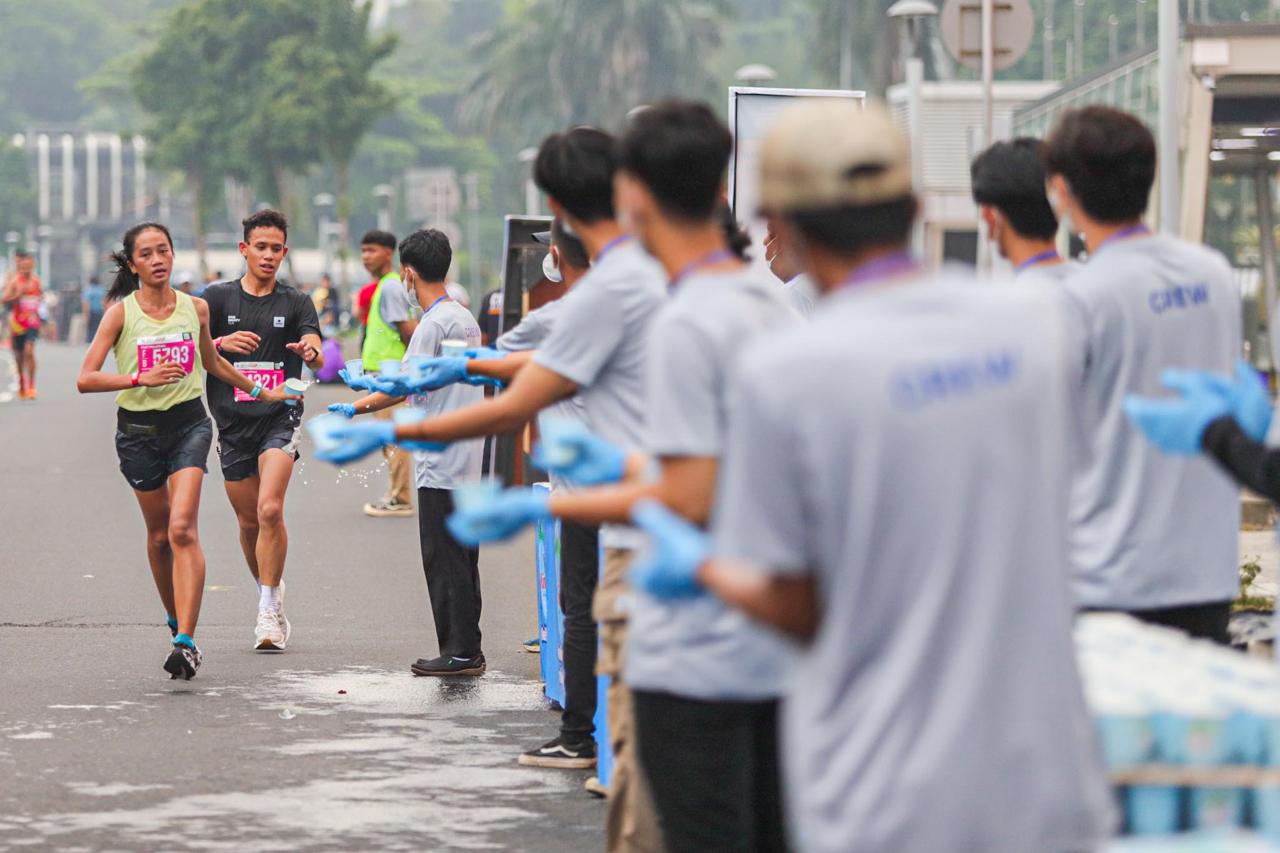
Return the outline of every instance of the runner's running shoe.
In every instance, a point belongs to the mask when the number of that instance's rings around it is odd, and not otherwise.
[[[277,611],[259,611],[255,631],[255,642],[254,649],[258,651],[285,651],[289,633],[289,626],[282,613]]]
[[[196,673],[202,662],[202,656],[197,648],[175,643],[169,655],[164,664],[164,669],[171,675],[171,680],[179,678],[190,680]]]
[[[537,748],[521,754],[518,759],[518,763],[523,766],[555,768],[562,769],[587,769],[595,767],[597,763],[595,743],[590,738],[578,743],[566,742],[561,736],[557,738]]]
[[[522,646],[525,651],[529,653],[540,653],[540,642],[538,638],[534,637],[523,642]]]

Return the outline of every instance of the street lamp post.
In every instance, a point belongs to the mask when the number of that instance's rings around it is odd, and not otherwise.
[[[537,156],[539,150],[535,147],[527,147],[518,152],[517,158],[520,163],[529,165],[529,173],[525,175],[524,181],[525,195],[525,215],[538,215],[540,211],[540,203],[538,189],[532,177],[532,164]]]
[[[394,188],[389,184],[384,183],[374,186],[373,193],[377,202],[377,225],[379,230],[391,232],[393,226],[392,211],[392,201],[394,197]]]
[[[902,21],[904,38],[902,44],[906,53],[904,69],[908,92],[908,135],[911,148],[911,162],[913,190],[918,199],[923,197],[923,169],[922,87],[924,74],[924,65],[919,53],[920,38],[924,20],[938,14],[937,7],[927,0],[899,0],[887,10],[888,17]],[[913,246],[918,256],[923,254],[924,246],[923,222],[918,216],[913,231]]]
[[[1160,0],[1158,10],[1158,78],[1160,95],[1158,109],[1158,163],[1160,206],[1160,230],[1175,235],[1179,229],[1178,219],[1180,210],[1179,186],[1178,109],[1179,93],[1178,54],[1179,48],[1178,41],[1179,15],[1178,0]]]
[[[328,237],[330,230],[330,217],[335,207],[336,202],[335,195],[328,193],[319,193],[314,196],[313,204],[317,211],[318,227],[318,245],[322,252],[323,262],[323,271],[332,276],[331,263],[332,265],[331,246]]]

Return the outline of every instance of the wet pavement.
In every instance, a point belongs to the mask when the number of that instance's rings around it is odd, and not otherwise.
[[[115,467],[111,395],[78,396],[73,388],[80,350],[42,345],[39,401],[0,403],[0,850],[590,850],[602,847],[603,805],[580,788],[588,773],[519,768],[515,756],[554,735],[557,718],[541,695],[536,656],[521,651],[520,642],[535,632],[532,537],[481,550],[485,648],[490,670],[482,679],[416,679],[407,671],[409,661],[436,653],[414,519],[366,519],[359,505],[380,495],[385,475],[377,463],[340,471],[307,458],[298,466],[285,507],[291,538],[286,606],[294,629],[288,652],[267,656],[250,651],[257,595],[239,552],[235,526],[212,453],[199,528],[209,564],[204,610],[197,636],[206,662],[196,680],[175,683],[160,668],[169,641],[144,558],[142,524],[131,493]],[[327,387],[309,394],[312,414],[351,393]],[[0,366],[0,390],[9,382]]]

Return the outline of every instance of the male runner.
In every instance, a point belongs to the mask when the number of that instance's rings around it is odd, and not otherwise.
[[[239,523],[241,548],[260,592],[254,646],[258,651],[284,651],[292,629],[284,611],[282,579],[287,549],[287,534],[284,521],[284,499],[298,454],[299,431],[303,412],[303,404],[263,403],[210,375],[207,388],[210,408],[218,426],[218,448],[226,491]],[[312,301],[302,292],[277,281],[278,270],[287,255],[287,219],[275,210],[261,210],[244,220],[240,250],[248,269],[242,278],[208,286],[203,297],[209,305],[211,332],[219,349],[236,368],[268,389],[300,377],[304,362],[315,371],[323,366],[319,324]]]
[[[1014,265],[1016,278],[1024,282],[1050,282],[1061,281],[1078,270],[1080,265],[1059,256],[1055,241],[1058,230],[1058,220],[1048,202],[1045,192],[1045,176],[1041,158],[1040,140],[1025,137],[994,144],[978,155],[971,164],[971,190],[989,239],[995,245],[1001,256]]]
[[[378,281],[369,306],[361,352],[365,373],[377,373],[382,361],[402,361],[416,326],[407,291],[393,267],[396,250],[396,238],[386,231],[373,230],[366,233],[361,239],[361,260],[366,269]],[[374,517],[412,517],[411,482],[412,459],[409,452],[393,446],[382,449],[388,468],[388,491],[382,498],[364,505],[365,514]],[[392,416],[390,408],[375,413],[377,419],[389,421]]]
[[[907,251],[916,210],[907,144],[883,107],[823,101],[792,108],[772,127],[761,148],[761,200],[782,240],[826,294],[810,323],[752,341],[739,360],[730,397],[712,559],[702,533],[657,504],[643,504],[635,518],[658,539],[656,555],[635,567],[635,585],[663,597],[695,596],[702,587],[805,644],[782,702],[782,759],[793,847],[808,853],[967,851],[1010,853],[1096,850],[1110,834],[1110,799],[1074,660],[1066,552],[1069,467],[1065,451],[1071,405],[1068,331],[1060,296],[1043,288],[979,288],[959,272],[924,273]]]
[[[1065,112],[1043,145],[1050,201],[1059,216],[1082,236],[1090,255],[1088,263],[1063,282],[1078,328],[1075,361],[1080,373],[1080,402],[1074,413],[1085,452],[1074,473],[1070,557],[1078,604],[1085,609],[1125,611],[1138,618],[1225,643],[1232,601],[1238,592],[1239,499],[1236,485],[1207,459],[1166,456],[1145,442],[1126,420],[1122,409],[1124,396],[1163,394],[1162,370],[1172,367],[1228,374],[1242,349],[1240,296],[1227,261],[1216,251],[1163,234],[1152,234],[1142,222],[1156,171],[1156,147],[1150,131],[1134,116],[1110,108],[1093,106]]]
[[[6,282],[0,301],[11,308],[11,333],[12,349],[19,380],[19,399],[35,400],[36,396],[35,378],[36,370],[35,345],[40,333],[41,323],[40,310],[43,297],[40,279],[34,275],[34,260],[31,254],[22,250],[15,252],[15,270]]]

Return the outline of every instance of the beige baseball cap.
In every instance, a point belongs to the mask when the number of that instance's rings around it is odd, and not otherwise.
[[[912,193],[910,151],[906,138],[893,123],[883,104],[869,101],[863,106],[844,98],[814,98],[787,109],[771,126],[762,143],[760,157],[761,176],[759,193],[761,210],[777,212],[870,205],[902,199]]]

